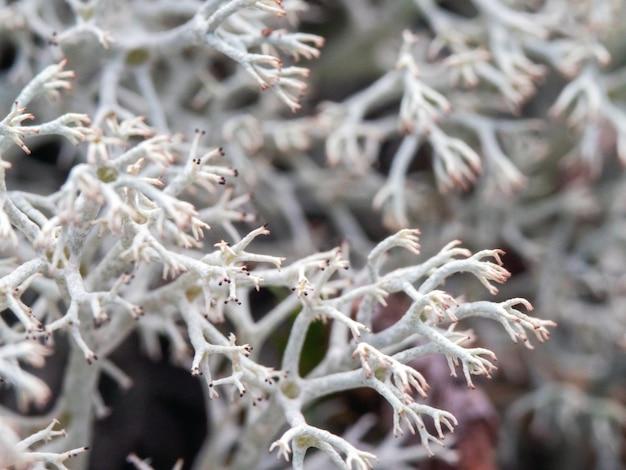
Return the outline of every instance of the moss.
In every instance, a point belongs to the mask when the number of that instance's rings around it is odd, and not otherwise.
[[[198,297],[202,291],[201,287],[197,286],[193,286],[188,289],[187,289],[185,293],[187,300],[191,302],[192,301]]]
[[[375,369],[374,374],[377,380],[382,381],[386,378],[387,373],[387,369],[384,367],[379,367]]]
[[[118,171],[113,168],[104,166],[97,169],[97,177],[102,181],[106,183],[112,182],[116,180],[118,176]]]
[[[65,266],[63,258],[59,258],[56,264],[56,268],[59,269],[63,269]],[[69,260],[70,256],[70,251],[69,249],[66,245],[63,249],[64,258]],[[52,255],[51,253],[50,260],[51,261],[52,259]]]
[[[79,12],[78,12],[82,19],[86,21],[90,20],[94,15],[94,8],[92,7],[85,6],[85,7],[80,9]]]
[[[285,299],[291,292],[290,289],[284,287],[278,286],[265,286],[265,290],[266,288],[271,294],[275,296],[276,300],[281,301]]]
[[[326,349],[328,345],[330,333],[330,329],[328,323],[319,320],[312,323],[308,329],[302,352],[300,366],[299,364],[300,373],[304,376],[313,370],[324,358]]]
[[[305,448],[314,447],[317,443],[317,439],[311,436],[305,435],[303,436],[299,436],[294,439],[295,442],[297,446],[301,448]]]
[[[294,399],[298,397],[300,393],[300,389],[298,385],[293,381],[286,381],[282,383],[281,388],[282,393],[287,397],[291,399]]]
[[[144,48],[136,48],[129,51],[126,57],[126,63],[129,65],[136,66],[141,65],[148,61],[150,55],[148,50]]]
[[[72,417],[71,414],[67,412],[63,412],[60,416],[56,417],[59,422],[59,423],[56,427],[56,429],[65,429],[71,426]]]

